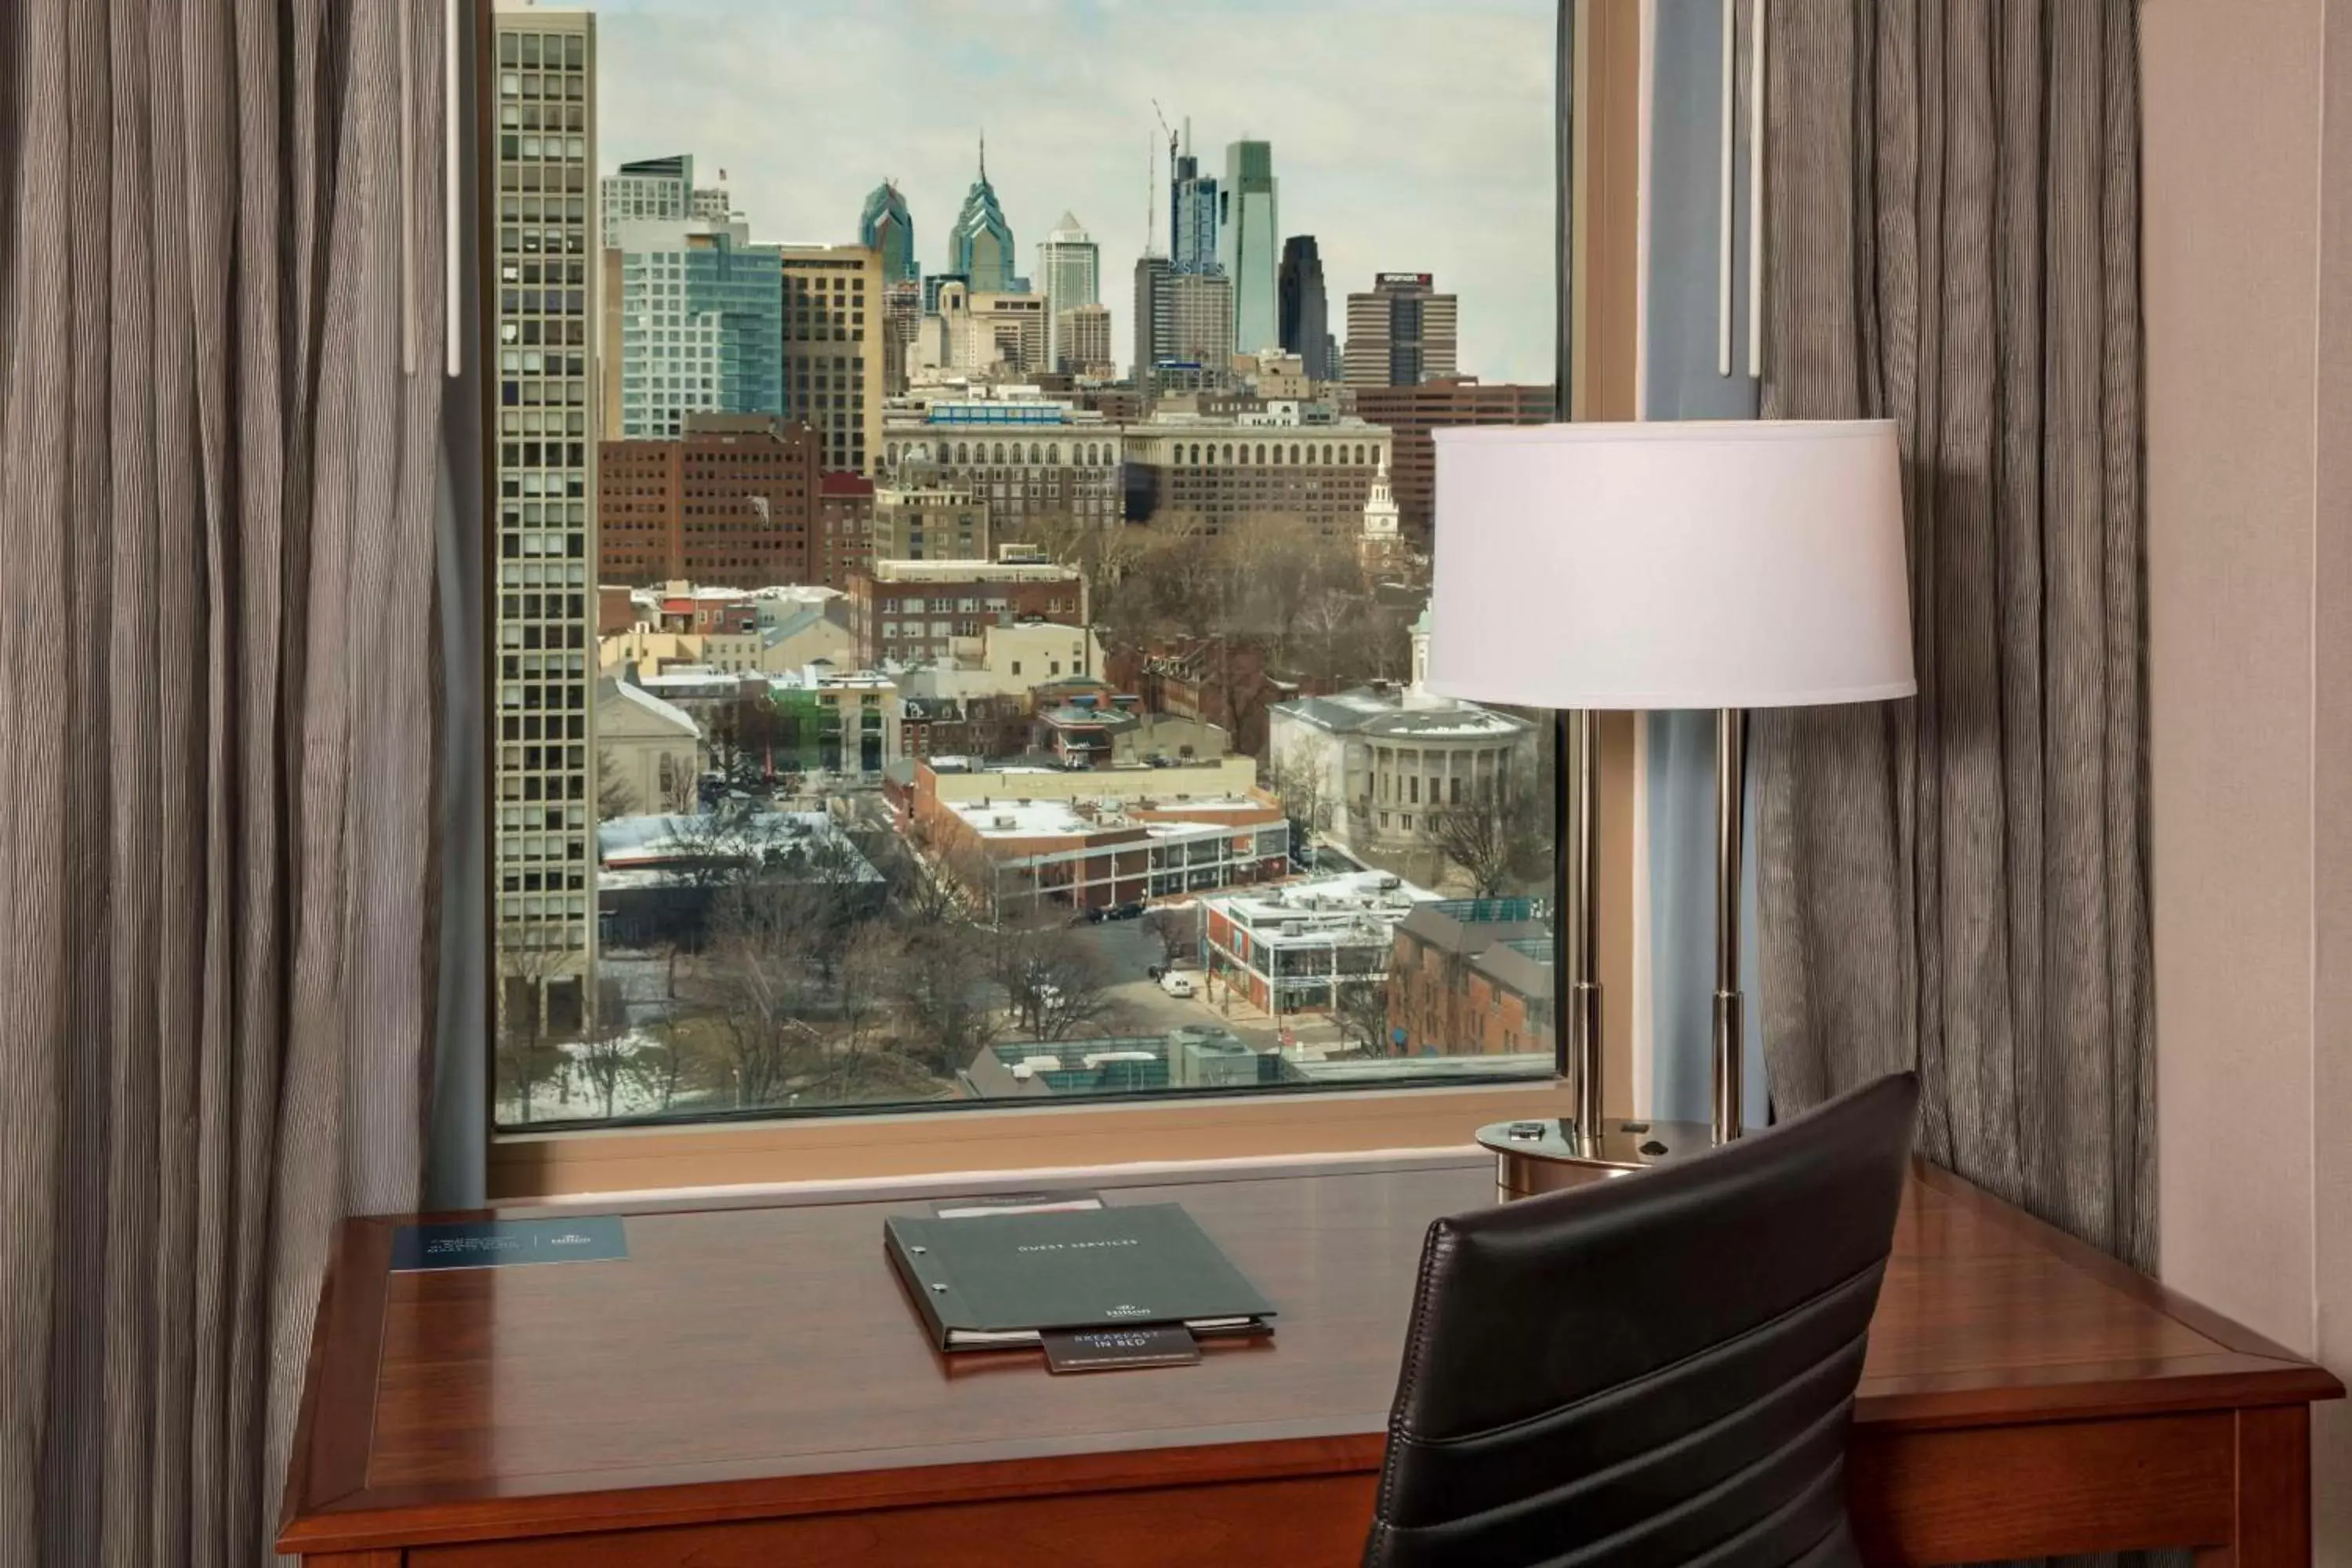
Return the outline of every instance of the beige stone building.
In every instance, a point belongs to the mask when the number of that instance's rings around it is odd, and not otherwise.
[[[822,438],[822,469],[871,475],[880,454],[885,395],[885,302],[879,253],[861,246],[782,246],[787,416],[807,424]]]
[[[698,725],[682,709],[629,681],[607,678],[597,684],[598,786],[599,816],[647,815],[691,810],[707,752]]]

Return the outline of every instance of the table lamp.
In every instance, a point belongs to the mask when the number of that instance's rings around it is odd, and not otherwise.
[[[1572,907],[1555,924],[1555,993],[1573,1068],[1575,1116],[1542,1131],[1549,1157],[1623,1167],[1739,1136],[1742,1002],[1738,966],[1746,713],[1750,709],[1878,701],[1915,693],[1898,439],[1892,421],[1751,421],[1565,424],[1436,430],[1434,557],[1427,686],[1461,700],[1554,710],[1560,745],[1560,870]],[[1597,710],[1717,710],[1717,892],[1713,1120],[1708,1129],[1603,1122],[1601,989],[1597,971]]]

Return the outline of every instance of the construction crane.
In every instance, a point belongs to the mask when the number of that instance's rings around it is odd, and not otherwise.
[[[1166,119],[1164,112],[1154,97],[1151,101],[1160,130],[1166,133],[1168,141],[1169,177],[1171,186],[1174,177],[1174,165],[1178,153],[1178,136]],[[1146,253],[1150,253],[1159,197],[1157,192],[1148,192]],[[1171,222],[1171,244],[1172,252],[1175,241]]]

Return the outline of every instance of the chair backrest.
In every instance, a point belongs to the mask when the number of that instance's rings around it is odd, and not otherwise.
[[[1589,1568],[1676,1563],[1737,1568],[1859,1564],[1845,1518],[1842,1465],[1854,1391],[1906,1175],[1916,1095],[1915,1077],[1888,1077],[1791,1121],[1705,1153],[1625,1177],[1433,1223],[1425,1244],[1366,1563],[1378,1568],[1511,1568],[1541,1563]]]

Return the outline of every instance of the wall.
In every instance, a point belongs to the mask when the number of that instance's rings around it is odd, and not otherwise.
[[[2343,451],[2352,397],[2352,0],[2143,0],[2145,238],[2155,946],[2158,987],[2160,1268],[2166,1281],[2346,1373],[2352,1368],[2352,1152],[2341,1131],[2352,1106],[2352,461]],[[2322,1411],[2314,1432],[2318,1562],[2352,1564],[2352,1425],[2339,1408]]]

